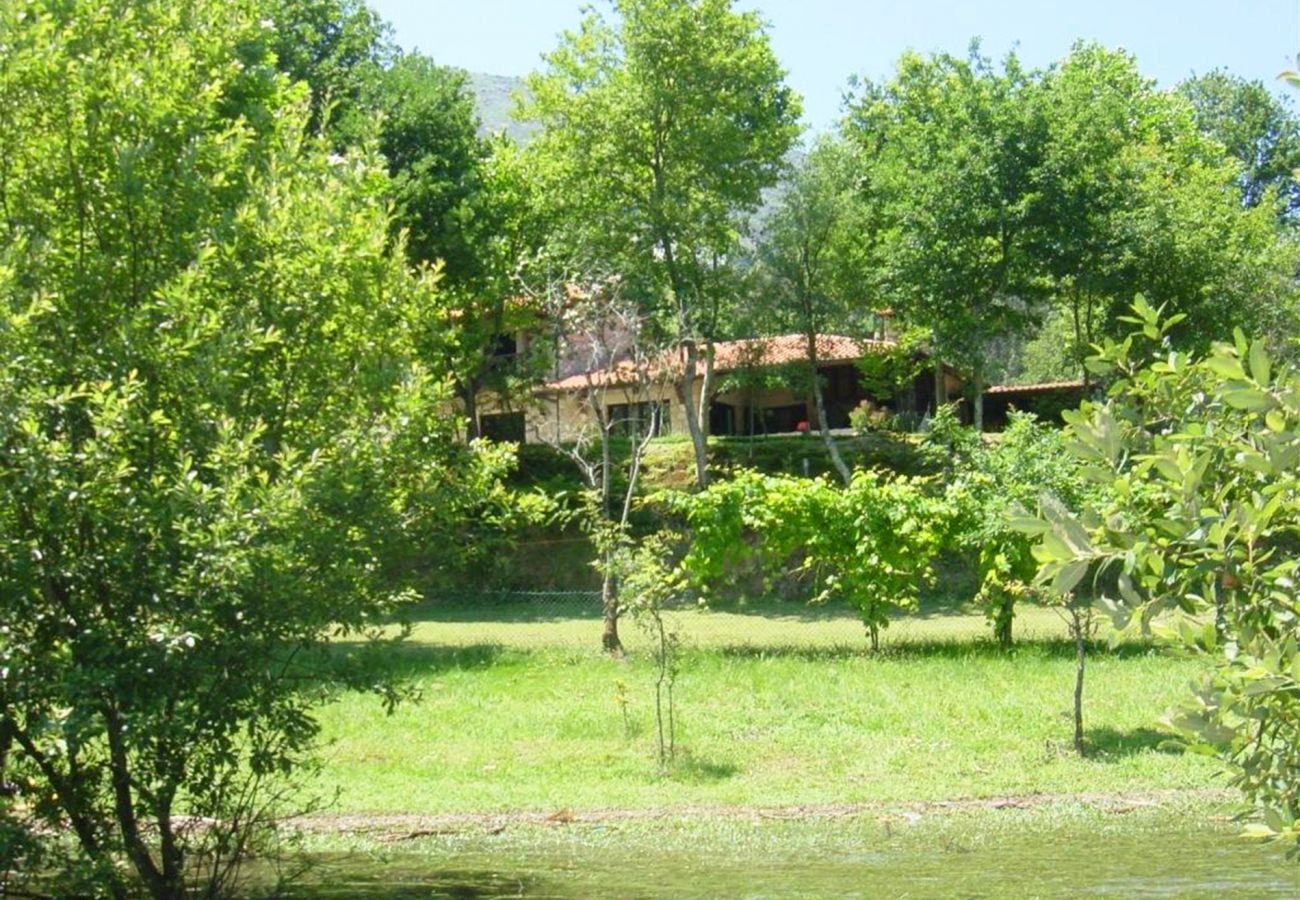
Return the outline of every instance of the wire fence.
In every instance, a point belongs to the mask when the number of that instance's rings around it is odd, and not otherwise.
[[[432,597],[412,611],[413,639],[421,643],[449,646],[489,645],[522,648],[600,648],[602,611],[599,591],[563,590],[532,591],[500,590],[463,592]],[[730,603],[708,607],[686,601],[664,612],[665,619],[687,647],[769,649],[865,649],[870,641],[859,612],[847,604],[812,604],[796,601],[767,600],[753,603]],[[940,643],[984,642],[991,640],[991,629],[980,610],[963,605],[931,602],[912,612],[898,612],[879,636],[882,647]],[[1019,641],[1065,640],[1069,634],[1065,620],[1057,610],[1025,604],[1018,610],[1013,632]],[[619,624],[620,639],[632,650],[649,642],[635,616],[622,615]]]

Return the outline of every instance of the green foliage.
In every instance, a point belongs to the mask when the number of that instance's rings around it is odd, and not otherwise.
[[[859,276],[853,267],[861,258],[861,242],[854,226],[860,207],[857,194],[862,165],[854,146],[843,140],[825,137],[817,141],[783,185],[779,200],[763,223],[758,252],[759,292],[770,334],[791,330],[806,334],[843,331],[853,317],[852,303]]]
[[[497,353],[500,339],[536,327],[537,309],[520,301],[524,291],[518,278],[541,244],[531,176],[518,149],[508,139],[484,140],[478,136],[479,122],[465,72],[440,66],[418,52],[400,55],[382,75],[375,106],[382,117],[378,147],[387,160],[396,212],[392,232],[404,235],[411,263],[437,267],[447,315],[428,318],[419,342],[420,353],[430,364],[454,373],[456,391],[465,408],[471,436],[480,435],[477,401],[487,391],[508,402],[534,385],[541,360],[533,353],[518,353],[505,359]]]
[[[864,354],[855,364],[863,390],[872,397],[887,400],[908,389],[926,368],[933,366],[933,360],[924,352],[929,342],[930,334],[924,328],[908,327],[895,337],[891,345],[881,348],[873,348],[872,352]]]
[[[952,513],[948,538],[948,548],[977,560],[980,585],[976,600],[982,606],[1001,647],[1011,646],[1015,604],[1022,600],[1051,601],[1057,599],[1034,582],[1039,567],[1031,551],[1035,539],[1016,527],[1016,520],[1034,511],[1044,494],[1071,509],[1079,509],[1089,497],[1078,461],[1070,454],[1060,430],[1041,423],[1028,413],[1012,413],[1007,429],[990,442],[981,441],[972,433],[952,441],[957,459],[945,491]],[[931,431],[933,440],[947,428]]]
[[[544,130],[528,148],[537,161],[539,193],[553,227],[548,240],[582,281],[598,273],[615,273],[623,291],[668,334],[684,345],[683,392],[699,484],[707,481],[707,457],[694,380],[700,358],[698,344],[715,339],[721,326],[720,307],[734,283],[735,270],[726,261],[738,250],[738,218],[758,208],[763,190],[774,185],[798,131],[799,101],[786,85],[759,15],[735,10],[732,0],[614,0],[608,17],[590,8],[578,31],[564,34],[559,47],[546,57],[547,68],[528,79],[530,96],[519,117],[538,121]]]
[[[398,211],[395,224],[407,233],[407,249],[413,262],[444,262],[444,278],[456,284],[473,273],[474,248],[468,239],[472,215],[471,201],[481,188],[482,166],[488,148],[477,136],[478,119],[464,72],[439,66],[423,54],[413,53],[400,56],[383,74],[378,107],[383,116],[378,147],[387,161]]]
[[[892,80],[882,85],[868,85],[853,104],[846,128],[866,157],[866,194],[875,214],[877,306],[892,306],[908,323],[928,329],[939,358],[958,367],[974,381],[977,395],[991,373],[990,357],[994,342],[1021,334],[1033,320],[1031,304],[1040,291],[1027,241],[1033,170],[1042,136],[1026,97],[1035,85],[1013,55],[999,71],[973,47],[970,57],[903,55]]]
[[[393,54],[386,26],[365,0],[266,0],[260,4],[268,27],[252,38],[242,48],[267,48],[275,55],[275,68],[293,81],[307,84],[310,94],[309,114],[304,126],[309,135],[324,134],[336,149],[359,146],[375,135],[374,105],[381,88],[384,68]]]
[[[1014,374],[1012,380],[1017,383],[1030,384],[1074,380],[1081,376],[1081,363],[1089,354],[1089,347],[1082,343],[1090,339],[1084,327],[1076,331],[1072,307],[1062,304],[1048,310],[1038,329],[1019,349],[1018,357],[1013,367]]]
[[[874,305],[894,307],[906,322],[930,328],[936,354],[971,379],[975,393],[1044,318],[1059,336],[1036,347],[1030,369],[1080,377],[1090,345],[1124,330],[1117,317],[1138,290],[1187,319],[1171,336],[1179,346],[1204,348],[1208,338],[1237,326],[1276,336],[1295,332],[1295,241],[1279,227],[1280,203],[1272,189],[1246,187],[1261,199],[1242,203],[1243,183],[1276,181],[1274,175],[1248,171],[1230,154],[1256,138],[1260,155],[1286,157],[1291,126],[1280,111],[1263,109],[1257,96],[1211,79],[1191,92],[1198,109],[1177,93],[1160,91],[1127,53],[1080,42],[1061,63],[1043,71],[1027,72],[1010,56],[1000,70],[973,52],[970,58],[903,56],[891,81],[864,87],[851,105],[845,132],[865,158],[861,200],[871,214],[863,219],[862,242],[868,246],[867,292]],[[1238,113],[1241,131],[1227,134],[1222,121]]]
[[[1119,621],[1159,631],[1215,665],[1175,723],[1195,745],[1219,754],[1259,816],[1255,832],[1298,839],[1300,811],[1300,653],[1297,648],[1300,602],[1296,590],[1300,540],[1300,380],[1292,369],[1275,367],[1263,341],[1249,342],[1239,331],[1232,344],[1215,344],[1206,356],[1168,350],[1170,330],[1179,324],[1139,299],[1127,321],[1138,329],[1125,340],[1108,342],[1092,366],[1113,383],[1106,402],[1088,403],[1069,417],[1073,449],[1092,477],[1111,485],[1106,503],[1077,516],[1049,506],[1037,552],[1043,563],[1041,578],[1068,589],[1089,577],[1101,589]]]
[[[330,141],[305,137],[312,112],[307,91],[276,72],[266,5],[254,0],[217,5],[196,1],[117,4],[38,2],[0,7],[6,59],[0,70],[0,229],[0,678],[1,750],[27,815],[8,797],[0,801],[0,825],[73,855],[62,871],[89,874],[101,895],[125,897],[133,874],[152,897],[226,892],[277,810],[285,779],[310,761],[322,688],[339,677],[320,652],[332,635],[364,641],[406,598],[399,564],[419,547],[432,568],[469,562],[478,551],[465,518],[500,524],[513,515],[498,480],[511,461],[502,450],[453,444],[442,376],[412,363],[419,319],[441,304],[430,277],[410,273],[388,235],[387,180],[378,159],[367,153],[332,156]],[[57,890],[79,895],[91,888],[70,882]]]
[[[852,476],[829,429],[823,386],[819,375],[818,340],[821,334],[843,331],[852,318],[850,300],[860,278],[854,270],[864,257],[854,220],[860,207],[856,194],[861,163],[851,144],[842,140],[822,138],[788,180],[775,209],[764,224],[756,268],[762,315],[769,333],[794,329],[803,337],[806,350],[805,377],[813,398],[813,426],[817,429],[839,476],[847,483]]]
[[[818,588],[817,601],[839,599],[858,607],[875,648],[891,611],[916,608],[920,585],[942,543],[947,507],[927,480],[857,471],[848,487],[838,487],[823,478],[767,476],[751,471],[743,471],[696,494],[673,493],[662,498],[667,510],[683,519],[689,535],[689,548],[682,562],[682,570],[702,597],[731,570],[754,556],[769,572],[783,572],[791,568],[810,574]]]
[[[680,604],[686,593],[687,585],[681,569],[674,563],[675,551],[670,534],[658,533],[647,537],[620,553],[617,563],[624,608],[650,640],[655,671],[655,718],[658,762],[662,770],[672,766],[676,756],[677,715],[674,689],[680,669],[681,638],[678,621],[670,620],[665,614],[672,606]]]
[[[1204,347],[1210,335],[1227,333],[1234,325],[1269,332],[1293,314],[1293,292],[1287,284],[1294,249],[1279,234],[1272,200],[1256,208],[1243,208],[1239,180],[1241,167],[1219,143],[1203,136],[1190,106],[1178,95],[1158,90],[1127,53],[1081,42],[1061,64],[1044,74],[1036,103],[1045,139],[1035,177],[1032,250],[1053,290],[1055,308],[1065,315],[1072,332],[1071,376],[1080,378],[1091,345],[1125,330],[1119,319],[1132,296],[1139,291],[1188,319],[1172,337],[1179,345]]]
[[[1243,202],[1249,206],[1272,205],[1280,194],[1282,215],[1291,216],[1300,204],[1300,187],[1294,173],[1300,166],[1300,125],[1291,103],[1279,98],[1263,82],[1247,80],[1223,70],[1190,78],[1178,85],[1177,91],[1188,99],[1194,108],[1197,122],[1202,131],[1222,144],[1243,165],[1239,180]]]

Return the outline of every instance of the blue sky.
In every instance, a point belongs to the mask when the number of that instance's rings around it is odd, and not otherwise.
[[[1194,73],[1220,68],[1271,83],[1280,70],[1293,67],[1300,44],[1300,0],[965,0],[858,0],[742,0],[741,7],[758,10],[769,23],[774,49],[788,71],[788,82],[804,96],[806,122],[820,130],[835,120],[849,75],[882,78],[902,50],[963,52],[973,36],[981,37],[986,54],[1001,56],[1014,47],[1028,65],[1042,66],[1062,57],[1076,38],[1093,39],[1134,52],[1143,70],[1166,86]],[[440,63],[498,75],[522,75],[539,66],[539,55],[555,46],[558,34],[580,21],[579,0],[369,0],[393,26],[397,42],[408,49],[419,48]]]

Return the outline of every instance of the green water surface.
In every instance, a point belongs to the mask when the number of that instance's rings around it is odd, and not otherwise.
[[[681,897],[1018,898],[1300,898],[1300,863],[1288,861],[1279,849],[1244,842],[1225,831],[1143,830],[1131,833],[1081,828],[1053,828],[966,840],[950,834],[900,839],[881,838],[879,826],[847,822],[840,833],[814,842],[784,838],[782,830],[754,830],[733,841],[702,840],[692,848],[690,835],[654,849],[638,837],[624,842],[616,831],[547,840],[535,846],[463,847],[455,851],[331,854],[317,856],[320,866],[288,895],[302,900],[351,897],[390,900],[401,898],[672,898]]]

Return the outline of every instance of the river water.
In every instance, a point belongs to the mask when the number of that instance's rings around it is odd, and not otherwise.
[[[1300,898],[1300,862],[1290,861],[1276,848],[1247,843],[1221,831],[1097,833],[1074,829],[1012,834],[971,845],[954,838],[855,848],[852,840],[834,841],[823,849],[785,851],[781,845],[746,846],[738,850],[621,848],[616,837],[598,846],[582,841],[539,849],[459,852],[444,857],[436,853],[337,854],[316,857],[321,865],[289,894],[297,899],[368,898],[375,900],[418,898],[666,898],[694,897],[1001,898]]]

